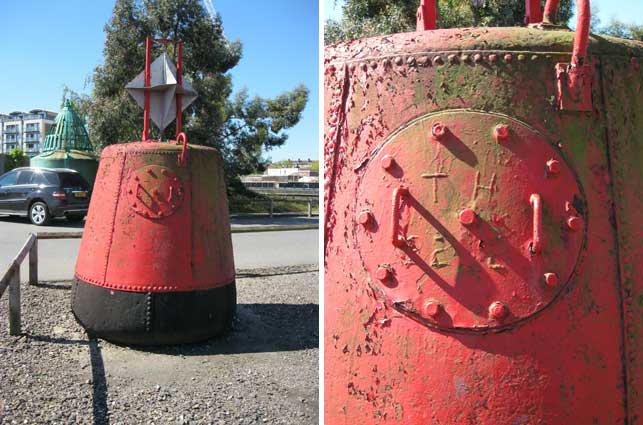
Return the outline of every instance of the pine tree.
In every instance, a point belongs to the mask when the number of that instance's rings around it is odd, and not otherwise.
[[[183,74],[192,84],[199,97],[183,113],[183,127],[188,135],[189,143],[213,146],[220,150],[225,159],[227,177],[232,180],[237,176],[263,169],[265,162],[261,155],[263,148],[268,149],[282,145],[288,140],[286,131],[299,121],[308,97],[308,90],[302,85],[273,99],[255,98],[250,100],[244,90],[231,99],[232,83],[229,71],[238,63],[242,55],[241,41],[229,41],[224,34],[220,16],[211,19],[199,0],[117,0],[110,20],[105,27],[106,39],[103,64],[96,68],[93,77],[93,100],[89,110],[89,125],[92,139],[101,147],[116,143],[140,140],[143,120],[143,111],[129,96],[124,88],[144,67],[146,35],[158,38],[179,39],[183,40]],[[155,45],[153,59],[164,51],[176,61],[175,45]],[[174,126],[170,125],[162,135],[151,125],[151,136],[166,140],[174,136]]]

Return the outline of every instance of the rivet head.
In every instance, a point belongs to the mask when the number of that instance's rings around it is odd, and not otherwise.
[[[556,287],[558,284],[558,276],[554,273],[545,273],[544,276],[545,284],[549,287]]]
[[[554,159],[549,159],[546,164],[547,170],[548,173],[553,174],[559,174],[561,170],[561,166],[560,162]]]
[[[411,56],[410,55],[407,59],[407,65],[411,66],[415,66],[416,65],[416,61],[415,57]]]
[[[495,54],[490,54],[489,56],[489,60],[491,63],[495,63],[497,59],[497,55]]]
[[[360,69],[365,72],[366,70],[367,72],[367,67],[368,67],[367,63],[361,63],[360,65]]]
[[[482,61],[482,59],[483,59],[481,54],[477,53],[473,56],[473,58],[474,62],[478,63]]]
[[[440,55],[438,55],[434,57],[433,60],[434,63],[439,65],[445,63]]]
[[[469,62],[470,60],[470,56],[468,54],[464,54],[463,56],[462,54],[462,61],[465,62]]]
[[[503,124],[498,124],[494,129],[494,137],[497,142],[499,142],[507,139],[509,135],[509,128],[507,125]]]
[[[581,218],[576,216],[571,216],[573,217],[569,217],[566,221],[567,225],[571,230],[576,231],[580,230],[582,226],[582,220]]]
[[[523,54],[519,54],[517,58],[518,58],[519,61],[524,61],[525,59],[525,55]]]
[[[494,301],[496,302],[491,303],[488,309],[490,319],[497,321],[501,321],[505,319],[508,315],[509,311],[506,305],[498,301]]]
[[[507,62],[511,62],[513,60],[513,56],[510,54],[508,53],[504,55],[504,60]]]
[[[389,268],[383,266],[379,266],[376,271],[375,276],[378,280],[383,281],[387,280],[390,276],[390,272]]]
[[[390,59],[384,59],[382,63],[384,68],[387,69],[385,68],[389,68],[391,67],[391,63]]]
[[[371,221],[372,217],[372,213],[368,210],[362,210],[359,215],[358,217],[358,221],[361,225],[365,226],[369,224]]]
[[[466,208],[459,212],[458,218],[461,224],[467,226],[471,225],[475,222],[476,218],[476,214],[473,210],[469,208]]]
[[[458,58],[457,55],[453,54],[449,54],[447,58],[449,62],[449,63],[454,64],[458,62]]]
[[[442,140],[445,136],[447,132],[447,128],[444,124],[440,122],[437,122],[432,125],[431,130],[431,134],[433,139],[436,140]]]
[[[438,302],[434,301],[428,301],[424,306],[424,312],[423,310],[425,316],[431,318],[435,318],[441,313],[443,309],[442,305]]]
[[[394,61],[396,65],[400,66],[401,65],[405,62],[404,61],[402,57],[396,57]]]
[[[422,66],[426,66],[430,65],[430,58],[427,56],[421,56],[418,61],[418,63]]]
[[[390,155],[385,155],[381,160],[381,166],[386,170],[390,170],[394,164],[395,162],[394,157]]]
[[[167,169],[163,168],[161,171],[161,174],[165,176],[169,173],[168,172]]]

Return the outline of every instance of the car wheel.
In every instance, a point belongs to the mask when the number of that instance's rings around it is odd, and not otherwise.
[[[85,215],[81,214],[71,214],[66,216],[66,219],[71,222],[78,222],[82,221],[85,217]]]
[[[46,204],[42,202],[36,202],[31,205],[29,212],[29,216],[30,220],[34,225],[41,226],[45,225],[49,223],[51,217],[48,208]]]

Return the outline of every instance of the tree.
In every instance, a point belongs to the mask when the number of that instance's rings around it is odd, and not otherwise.
[[[298,123],[308,98],[308,90],[301,86],[274,99],[254,98],[249,100],[245,89],[231,99],[232,83],[228,71],[238,63],[242,54],[241,42],[228,40],[224,34],[220,16],[210,19],[199,0],[116,0],[112,16],[105,27],[106,39],[103,64],[94,71],[92,100],[88,113],[92,139],[100,146],[141,139],[143,112],[129,96],[124,88],[144,67],[146,36],[183,40],[183,76],[190,81],[200,96],[183,113],[183,126],[188,136],[189,143],[217,147],[224,157],[227,178],[232,179],[239,175],[259,170],[265,165],[261,149],[269,150],[286,142],[288,136],[286,130]],[[152,126],[151,136],[165,140],[175,137],[172,124],[161,134]],[[155,46],[155,56],[164,51],[176,61],[175,45]]]
[[[351,39],[398,32],[414,31],[416,26],[416,13],[420,0],[346,0],[342,8],[343,14],[341,21],[327,20],[325,26],[325,44]],[[523,25],[525,12],[524,1],[506,0],[450,0],[442,1],[438,0],[438,28],[466,27],[477,26],[518,26]],[[572,15],[572,0],[561,0],[559,9],[557,22],[566,23]]]
[[[639,25],[634,23],[628,24],[623,22],[616,19],[612,19],[608,25],[603,27],[599,27],[598,32],[604,34],[621,38],[631,39],[641,41],[643,41],[643,25]]]
[[[4,168],[4,173],[12,170],[15,168],[27,165],[28,163],[28,158],[26,154],[18,147],[17,147],[12,150],[6,154]]]

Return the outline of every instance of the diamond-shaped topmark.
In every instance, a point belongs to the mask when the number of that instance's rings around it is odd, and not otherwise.
[[[165,52],[150,65],[151,76],[149,89],[150,93],[150,116],[155,125],[162,131],[176,118],[176,94],[182,94],[182,110],[184,110],[197,98],[197,94],[188,81],[183,79],[182,86],[178,85],[176,74],[176,67]],[[139,106],[144,107],[145,99],[145,71],[142,71],[130,82],[126,86],[128,93],[132,96]]]

